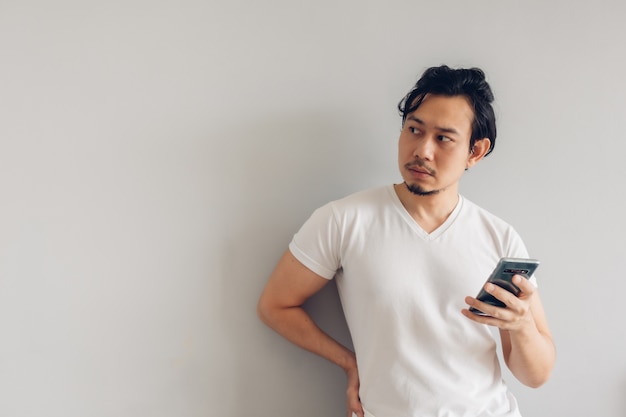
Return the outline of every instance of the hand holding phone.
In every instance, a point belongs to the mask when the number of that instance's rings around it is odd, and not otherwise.
[[[486,281],[505,289],[518,297],[520,290],[512,281],[514,275],[520,275],[528,280],[539,266],[539,261],[535,259],[517,258],[501,258],[489,277]],[[476,299],[494,306],[501,307],[507,307],[504,303],[485,291],[484,286],[477,295]],[[470,311],[478,315],[488,315],[471,306]]]

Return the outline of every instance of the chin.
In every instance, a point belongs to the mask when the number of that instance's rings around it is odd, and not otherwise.
[[[416,184],[410,184],[405,181],[404,183],[409,191],[413,194],[415,195],[422,196],[427,196],[437,194],[441,191],[439,189],[433,190],[428,190],[421,186]]]

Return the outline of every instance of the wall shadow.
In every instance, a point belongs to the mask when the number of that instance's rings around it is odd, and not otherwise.
[[[229,416],[271,416],[296,415],[300,416],[343,415],[345,408],[345,377],[340,369],[324,360],[289,343],[262,324],[256,315],[256,303],[266,280],[294,234],[314,209],[331,200],[355,191],[356,185],[350,173],[360,155],[351,151],[344,137],[348,127],[324,115],[308,115],[300,118],[286,117],[280,120],[251,123],[221,134],[222,151],[214,161],[218,172],[231,182],[229,195],[221,201],[218,209],[223,219],[218,232],[220,272],[219,280],[222,333],[218,337],[232,359],[229,390],[237,394],[229,396]],[[307,302],[305,307],[319,326],[342,343],[352,346],[335,285],[333,281]]]

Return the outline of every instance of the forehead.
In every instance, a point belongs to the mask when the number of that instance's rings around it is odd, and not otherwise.
[[[474,113],[473,108],[468,98],[464,96],[448,96],[427,94],[422,101],[418,108],[406,118],[417,119],[428,127],[442,129],[446,130],[453,129],[461,133],[471,135]]]

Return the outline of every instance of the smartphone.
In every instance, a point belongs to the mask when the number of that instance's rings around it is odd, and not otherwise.
[[[531,277],[539,265],[539,261],[535,259],[515,258],[501,258],[486,282],[490,282],[518,296],[520,292],[519,288],[513,284],[512,279],[514,275],[520,275],[527,279]],[[490,294],[486,292],[483,286],[476,298],[481,301],[499,307],[505,307],[505,304]],[[471,306],[469,310],[476,314],[486,316],[487,314]]]

